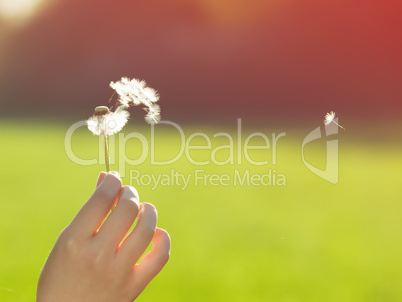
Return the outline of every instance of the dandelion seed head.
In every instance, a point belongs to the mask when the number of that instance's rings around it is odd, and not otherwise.
[[[149,111],[145,117],[145,121],[149,124],[155,124],[159,122],[160,120],[160,114],[152,111]]]
[[[159,100],[159,96],[157,92],[153,88],[147,87],[146,81],[133,78],[134,79],[130,79],[126,77],[122,77],[120,81],[110,83],[110,87],[115,90],[119,97],[119,102],[122,104],[128,105],[132,104],[136,106],[142,104],[149,107],[153,103],[157,102]]]
[[[127,122],[129,117],[129,112],[126,110],[127,106],[121,104],[113,113],[105,106],[100,106],[95,109],[94,115],[87,120],[87,124],[88,128],[93,134],[98,135],[109,135],[114,134],[122,130],[122,129]]]
[[[161,110],[160,111],[160,106],[156,104],[152,104],[152,105],[148,107],[148,112],[152,112],[158,114],[160,114]]]
[[[159,99],[159,94],[154,88],[148,87],[145,81],[133,78],[134,79],[130,79],[126,77],[122,77],[120,81],[110,83],[110,87],[115,90],[115,91],[119,97],[118,102],[122,105],[126,107],[132,105],[136,106],[143,105],[147,108],[144,109],[148,112],[145,118],[145,122],[152,124],[156,123],[160,121],[160,107],[155,104]]]
[[[94,112],[94,116],[100,116],[110,113],[110,111],[108,107],[104,106],[99,106],[97,107],[96,107]]]
[[[159,122],[161,117],[160,116],[160,106],[156,104],[152,104],[146,109],[144,109],[148,112],[146,116],[145,117],[145,121],[149,124],[154,124]]]
[[[148,99],[153,103],[157,102],[159,100],[159,96],[158,92],[154,89],[150,87],[145,87],[143,92],[146,98]]]

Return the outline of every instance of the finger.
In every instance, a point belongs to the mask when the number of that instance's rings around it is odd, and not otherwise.
[[[97,180],[96,187],[98,187],[100,185],[107,173],[107,172],[105,172],[101,171],[99,175]],[[120,177],[120,176],[118,172],[114,171],[110,171],[109,173],[116,175],[119,179]]]
[[[117,249],[119,244],[127,233],[138,215],[139,209],[139,199],[137,191],[133,187],[127,186],[123,186],[120,191],[118,202],[116,207],[106,220],[97,234],[95,239],[102,245],[100,246],[110,247],[114,254]]]
[[[100,173],[97,180],[96,187],[98,187],[102,182],[106,174],[106,172],[102,172],[104,171],[100,172]]]
[[[139,212],[138,217],[138,221],[135,227],[123,242],[120,247],[118,252],[119,258],[123,266],[128,268],[131,270],[134,265],[145,251],[152,240],[154,236],[156,230],[157,218],[157,213],[156,209],[152,204],[146,203],[141,203]]]
[[[81,209],[70,225],[71,230],[78,233],[84,237],[89,236],[93,236],[103,221],[113,205],[118,195],[122,184],[120,178],[114,173],[109,172],[105,175],[103,180],[86,203]]]
[[[133,272],[133,290],[140,288],[141,292],[147,285],[162,269],[165,265],[169,259],[170,255],[170,250],[171,242],[169,234],[163,229],[157,228],[154,236],[152,240],[153,247],[152,250],[145,255],[139,264],[135,265]]]

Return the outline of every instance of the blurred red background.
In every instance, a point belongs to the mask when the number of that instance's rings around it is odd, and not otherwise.
[[[402,5],[401,1],[317,0],[265,0],[244,1],[202,0],[198,1],[170,0],[133,1],[65,0],[53,1],[47,0],[36,13],[19,23],[1,13],[0,30],[0,85],[1,115],[73,115],[85,118],[91,114],[95,105],[104,105],[112,93],[108,84],[125,76],[145,79],[150,86],[156,88],[161,94],[162,117],[169,120],[186,121],[233,120],[238,117],[260,120],[296,120],[300,118],[323,117],[327,111],[333,110],[343,117],[369,120],[398,119],[401,110],[402,91],[401,87],[402,65],[401,53]]]

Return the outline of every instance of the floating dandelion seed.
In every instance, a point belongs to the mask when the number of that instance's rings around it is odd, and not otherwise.
[[[160,108],[158,105],[154,104],[159,100],[159,96],[156,90],[147,86],[146,82],[143,80],[134,79],[130,79],[126,77],[122,77],[120,81],[110,83],[110,87],[113,88],[119,97],[118,101],[123,105],[127,107],[131,105],[137,106],[142,104],[147,107],[145,109],[148,113],[145,118],[145,122],[152,124],[156,123],[160,121]]]
[[[331,111],[331,112],[326,114],[324,122],[325,125],[329,125],[332,122],[344,130],[346,129],[340,125],[334,120],[335,118],[335,112]]]
[[[156,104],[154,104],[152,105],[146,109],[144,110],[148,111],[147,115],[145,117],[145,121],[150,124],[155,124],[159,122],[160,120],[160,106]]]

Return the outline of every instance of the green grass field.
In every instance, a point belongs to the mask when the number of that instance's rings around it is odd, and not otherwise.
[[[184,157],[171,165],[153,166],[148,159],[139,166],[124,165],[127,173],[122,182],[137,186],[141,200],[153,203],[159,211],[159,226],[168,230],[172,239],[171,259],[165,268],[136,301],[240,301],[315,302],[402,301],[402,214],[401,157],[402,143],[384,139],[378,143],[347,138],[347,132],[339,136],[339,183],[334,185],[322,180],[307,169],[301,159],[301,140],[312,128],[295,132],[287,132],[287,136],[278,142],[277,163],[260,166],[250,165],[243,156],[242,164],[194,166]],[[1,149],[0,154],[1,179],[0,192],[0,301],[34,301],[37,281],[41,268],[59,233],[71,220],[93,191],[97,176],[103,165],[81,166],[70,160],[64,149],[64,137],[70,124],[66,122],[44,122],[13,120],[2,120],[0,124]],[[286,177],[286,185],[256,186],[239,185],[217,186],[190,183],[185,190],[178,186],[160,186],[154,190],[150,186],[134,184],[129,172],[137,170],[141,173],[170,173],[171,169],[187,175],[193,175],[196,169],[209,173],[234,175],[235,171],[263,174],[272,169]],[[95,158],[97,154],[97,138],[83,127],[74,134],[72,144],[75,154],[83,158]],[[172,157],[178,149],[178,136],[168,132],[157,132],[156,156],[167,159]],[[312,143],[306,150],[308,160],[322,166],[324,145]],[[211,134],[223,131],[236,132],[235,128],[189,126],[184,129],[187,137],[192,133],[202,131]],[[131,159],[138,157],[141,152],[138,141],[131,140],[127,143],[126,152]],[[266,149],[252,152],[254,160],[272,159],[272,153]],[[193,151],[192,156],[199,160],[208,160],[211,151]],[[217,157],[222,161],[228,156],[228,150],[222,150]],[[150,129],[142,128],[138,130],[148,137]],[[225,141],[217,138],[213,143],[215,147]],[[257,129],[270,135],[270,129]],[[132,129],[128,128],[123,130],[127,135]]]

